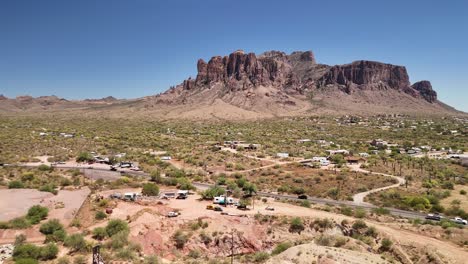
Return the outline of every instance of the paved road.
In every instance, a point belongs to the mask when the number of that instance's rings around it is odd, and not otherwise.
[[[357,203],[353,201],[340,201],[329,199],[313,197],[308,197],[307,201],[308,200],[313,203],[318,204],[338,206],[346,206],[354,208],[361,208],[369,210],[379,207],[368,203]],[[80,166],[82,167],[66,166],[56,165],[55,167],[63,169],[78,169],[84,172],[89,178],[93,171],[98,172],[106,171],[106,180],[119,179],[121,176],[120,172],[113,172],[113,177],[109,176],[111,175],[109,169],[101,168],[94,168],[91,166],[86,167]],[[416,219],[414,218],[424,219],[425,214],[417,212],[409,211],[402,210],[394,208],[387,208],[391,214],[407,218]],[[291,195],[281,194],[262,192],[258,192],[257,195],[267,197],[271,197],[276,199],[280,199],[300,201],[296,196]],[[214,186],[213,184],[204,183],[198,182],[193,182],[193,184],[196,188],[200,190],[204,190]],[[144,172],[138,171],[125,171],[126,174],[134,176],[145,177],[150,177],[150,174]],[[30,167],[35,167],[39,165],[15,165],[17,166]],[[91,177],[95,179],[100,177]],[[9,166],[15,166],[14,164]],[[386,188],[391,186],[387,186]]]

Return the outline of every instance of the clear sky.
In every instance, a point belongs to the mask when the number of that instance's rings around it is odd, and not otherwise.
[[[76,1],[52,0],[1,0],[0,5],[0,93],[10,97],[27,94],[35,96],[46,95],[55,95],[69,99],[98,98],[110,95],[120,98],[133,98],[159,93],[191,76],[196,76],[196,62],[200,57],[206,60],[215,55],[225,55],[238,49],[258,53],[269,50],[281,50],[289,53],[296,50],[312,50],[320,63],[331,64],[342,64],[361,59],[374,60],[406,66],[412,82],[425,79],[431,81],[441,100],[461,110],[468,111],[468,1],[411,1],[407,0],[377,1],[344,0],[326,1],[251,1],[206,0],[201,1],[155,0],[82,0]]]

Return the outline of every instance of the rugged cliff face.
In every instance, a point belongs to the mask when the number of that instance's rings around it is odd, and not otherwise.
[[[227,56],[214,56],[207,63],[201,58],[197,64],[198,73],[195,79],[189,78],[182,83],[182,90],[198,90],[209,89],[214,86],[221,84],[226,92],[242,91],[261,86],[275,88],[282,92],[289,94],[306,94],[315,90],[334,89],[350,94],[360,90],[383,91],[390,89],[408,94],[416,98],[422,98],[431,104],[437,100],[437,94],[432,89],[431,84],[427,81],[418,82],[413,85],[410,84],[409,77],[405,67],[372,61],[357,61],[349,64],[332,66],[317,64],[314,55],[311,51],[299,52],[294,52],[289,55],[279,51],[269,51],[258,56],[253,53],[248,53],[238,50]]]
[[[290,55],[286,55],[284,52],[274,51],[267,52],[262,54],[257,57],[254,53],[248,53],[238,50],[228,56],[223,57],[219,56],[212,57],[207,63],[202,59],[198,60],[197,67],[198,73],[195,79],[188,79],[183,82],[183,89],[190,90],[195,87],[203,89],[208,88],[217,83],[222,83],[228,90],[237,91],[259,86],[270,86],[280,88],[291,87],[297,90],[304,85],[301,80],[294,71],[295,67],[299,67],[306,63],[310,67],[316,65],[314,56],[311,51],[301,52],[294,52]]]
[[[437,94],[432,88],[432,86],[430,82],[426,80],[425,80],[414,83],[411,87],[414,88],[412,89],[419,91],[420,95],[427,101],[432,103],[436,101],[437,99]]]

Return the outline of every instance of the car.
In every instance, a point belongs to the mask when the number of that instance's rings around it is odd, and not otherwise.
[[[438,214],[427,214],[425,218],[426,219],[430,220],[441,221],[443,218],[444,217]]]
[[[269,211],[273,211],[276,209],[272,208],[274,207],[268,206],[264,209]]]
[[[122,199],[123,195],[122,197],[122,194],[118,193],[114,193],[109,196],[111,199]]]
[[[308,199],[308,196],[304,194],[300,194],[302,195],[298,195],[298,199]]]
[[[214,206],[214,211],[218,211],[222,212],[223,210],[221,207],[217,206],[215,208]]]
[[[172,211],[168,213],[167,216],[168,217],[176,217],[180,214],[178,212]]]
[[[206,208],[208,210],[214,210],[214,206],[212,205],[207,205]]]
[[[228,213],[226,212],[221,212],[221,215],[228,215]]]
[[[455,223],[457,224],[466,225],[468,224],[468,221],[463,219],[459,217],[454,217],[456,218],[450,219],[450,220]]]

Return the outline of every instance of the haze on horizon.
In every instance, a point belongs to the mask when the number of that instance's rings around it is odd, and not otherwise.
[[[200,57],[206,60],[215,55],[226,55],[237,49],[258,53],[270,50],[280,50],[289,53],[296,50],[312,50],[318,62],[331,65],[349,63],[355,60],[365,59],[406,66],[412,83],[419,80],[430,80],[440,100],[468,113],[468,92],[466,88],[468,67],[468,16],[468,1],[451,1],[450,5],[437,1],[394,1],[386,3],[371,1],[336,1],[332,3],[310,3],[306,1],[246,1],[226,2],[210,0],[201,2],[189,1],[93,1],[89,0],[70,3],[49,0],[43,1],[22,0],[0,2],[0,94],[10,97],[27,94],[32,96],[55,95],[69,99],[99,98],[111,95],[118,98],[136,98],[161,92],[191,76],[196,76],[196,62]]]

